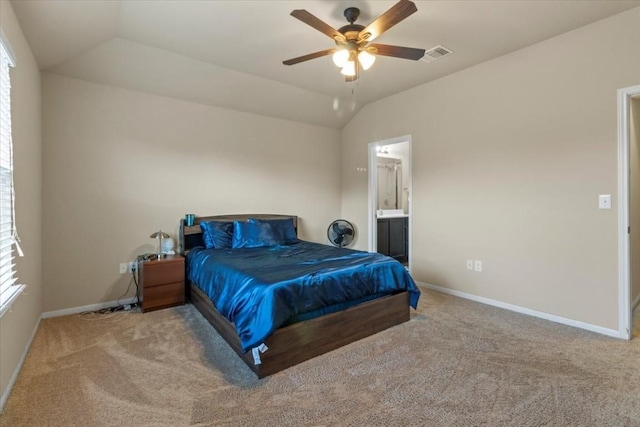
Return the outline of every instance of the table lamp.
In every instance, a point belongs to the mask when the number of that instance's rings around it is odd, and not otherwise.
[[[162,239],[164,238],[168,238],[171,236],[167,233],[163,232],[160,229],[158,232],[154,232],[150,237],[155,239],[159,239],[157,255],[157,259],[161,259],[162,255]]]

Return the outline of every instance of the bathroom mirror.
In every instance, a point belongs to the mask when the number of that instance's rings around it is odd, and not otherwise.
[[[378,204],[378,209],[402,209],[402,163],[401,159],[389,157],[385,157],[377,156],[377,172]]]

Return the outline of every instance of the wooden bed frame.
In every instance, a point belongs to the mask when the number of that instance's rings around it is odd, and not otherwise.
[[[359,304],[345,310],[289,325],[278,329],[264,342],[269,349],[260,355],[261,364],[256,365],[251,351],[243,353],[238,335],[234,325],[218,312],[207,295],[187,280],[187,298],[256,374],[260,378],[268,376],[287,368],[409,320],[409,294],[405,291]],[[180,251],[185,256],[194,246],[204,246],[199,223],[207,221],[222,221],[245,220],[249,218],[264,219],[281,219],[292,218],[297,231],[297,217],[289,215],[249,214],[196,217],[194,226],[186,226],[183,219],[180,226]]]

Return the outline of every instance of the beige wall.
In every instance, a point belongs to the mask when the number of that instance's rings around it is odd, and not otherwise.
[[[187,213],[206,215],[234,213],[282,213],[300,215],[300,234],[303,239],[324,242],[327,225],[340,214],[340,134],[338,130],[276,119],[161,97],[43,73],[43,148],[44,206],[47,214],[44,220],[44,251],[54,255],[43,260],[43,271],[46,278],[44,312],[115,300],[126,291],[131,276],[118,274],[119,263],[134,259],[137,254],[155,250],[155,243],[148,235],[161,228],[176,237],[179,220]]]
[[[19,282],[27,285],[26,292],[20,295],[10,310],[0,318],[0,397],[4,395],[32,333],[39,321],[42,310],[41,227],[42,210],[41,199],[41,94],[39,70],[9,2],[3,0],[0,4],[0,25],[12,46],[17,62],[16,67],[11,71],[12,125],[14,152],[14,178],[16,193],[16,220],[25,256],[16,260],[16,266]]]
[[[630,126],[631,130],[630,145],[630,219],[631,231],[630,244],[631,274],[632,288],[631,301],[634,302],[640,298],[640,94],[631,99],[631,115]]]
[[[367,143],[412,134],[413,176],[413,249],[412,270],[416,280],[612,329],[618,330],[617,231],[616,191],[617,187],[616,90],[640,82],[640,7],[621,14],[368,105],[343,130],[343,171],[342,216],[355,222],[361,231],[367,229],[367,174],[356,170],[367,165]],[[599,211],[597,207],[598,194],[613,194],[614,209]],[[465,259],[483,260],[483,273],[465,270]],[[357,246],[367,248],[366,231],[362,232]]]

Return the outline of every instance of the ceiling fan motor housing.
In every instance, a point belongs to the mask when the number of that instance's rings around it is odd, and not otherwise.
[[[358,36],[358,35],[365,27],[361,25],[357,24],[349,24],[337,29],[340,33],[344,34],[348,41],[349,40],[357,40]]]

